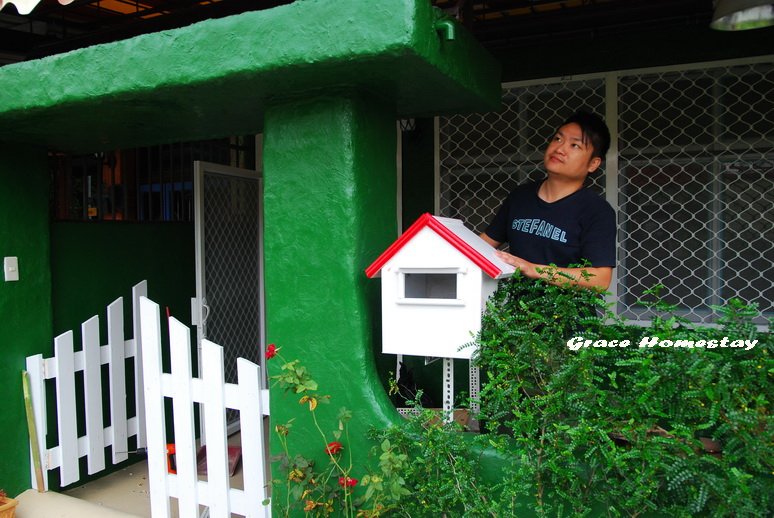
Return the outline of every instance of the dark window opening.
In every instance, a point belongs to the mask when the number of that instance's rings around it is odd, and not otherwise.
[[[421,273],[407,273],[405,276],[405,298],[436,299],[457,299],[457,274]]]
[[[53,182],[53,216],[58,221],[101,221],[192,222],[194,218],[193,163],[198,160],[254,170],[256,161],[254,135],[213,140],[170,144],[81,155],[50,154],[50,164]]]

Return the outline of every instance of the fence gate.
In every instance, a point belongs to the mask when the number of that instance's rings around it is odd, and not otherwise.
[[[190,330],[174,318],[169,319],[171,373],[164,373],[162,368],[159,305],[143,297],[140,302],[141,309],[147,426],[148,462],[152,514],[154,518],[170,517],[170,498],[177,498],[180,516],[191,517],[200,516],[200,506],[205,506],[210,517],[228,518],[233,513],[249,517],[269,517],[266,455],[264,445],[263,417],[268,414],[268,391],[263,389],[262,371],[259,366],[243,358],[236,359],[238,383],[225,383],[223,348],[205,339],[201,345],[202,360],[207,366],[200,377],[193,377]],[[238,411],[241,424],[243,489],[230,487],[227,436],[227,408]],[[194,404],[200,404],[200,416],[207,439],[206,450],[207,477],[201,481],[197,475],[197,453],[194,416]],[[176,473],[168,472],[166,448],[168,441],[166,430],[166,403],[172,401],[172,418],[174,434]]]
[[[41,454],[44,488],[39,488],[32,460],[32,486],[36,489],[48,490],[47,472],[58,468],[60,472],[60,485],[67,486],[80,480],[79,458],[87,456],[87,473],[91,475],[105,469],[105,447],[111,447],[113,464],[128,460],[129,439],[136,437],[136,449],[144,448],[146,443],[143,394],[142,347],[140,342],[139,299],[147,295],[147,282],[143,281],[132,288],[134,339],[124,339],[124,309],[122,297],[117,299],[107,307],[108,345],[101,345],[98,316],[93,317],[81,325],[82,349],[75,352],[72,330],[57,336],[54,341],[55,356],[45,360],[41,354],[27,357],[26,366],[30,381],[30,392],[37,429],[38,450]],[[56,389],[55,405],[57,418],[57,446],[47,447],[47,421],[46,380],[55,379]],[[128,390],[134,393],[135,409],[127,409],[127,385],[132,385]],[[85,434],[79,436],[77,415],[85,415]],[[102,365],[108,365],[107,385],[103,386]],[[134,384],[126,371],[133,358]],[[109,406],[109,425],[105,425],[103,406]]]

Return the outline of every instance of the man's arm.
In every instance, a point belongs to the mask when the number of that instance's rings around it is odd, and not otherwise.
[[[572,276],[573,280],[568,279],[563,276],[559,276],[554,279],[549,281],[557,285],[562,285],[567,281],[575,285],[587,288],[600,288],[607,291],[612,278],[612,267],[590,267],[580,268],[554,267],[556,271]],[[544,273],[542,275],[536,270],[549,268],[548,266],[532,263],[521,258],[498,250],[496,253],[499,258],[505,262],[514,266],[520,270],[523,275],[530,278],[546,278]],[[491,244],[491,238],[488,240],[482,236],[483,239]],[[589,276],[584,276],[582,272],[586,272]]]
[[[612,276],[612,267],[593,267],[579,268],[555,267],[556,271],[564,273],[571,276],[574,281],[561,276],[552,281],[555,285],[560,285],[567,281],[573,283],[578,286],[589,288],[600,288],[603,290],[607,290],[611,282]],[[529,262],[521,258],[499,250],[495,252],[501,260],[518,268],[524,276],[531,278],[546,278],[537,272],[538,269],[545,269],[549,266]],[[479,235],[483,240],[493,247],[497,249],[502,243],[493,239],[484,232]],[[584,271],[588,274],[586,277],[582,273]]]
[[[495,248],[497,248],[503,243],[494,240],[488,235],[484,232],[483,231],[480,235],[481,238],[491,246]]]

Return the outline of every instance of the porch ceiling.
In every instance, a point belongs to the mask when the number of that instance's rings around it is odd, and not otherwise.
[[[655,28],[677,27],[686,29],[697,25],[708,26],[713,8],[713,0],[426,0],[461,20],[483,45],[495,53],[506,52],[551,41],[586,40],[602,34],[621,34],[642,33]],[[199,21],[288,4],[294,0],[75,0],[64,6],[56,0],[43,0],[26,16],[17,15],[12,4],[0,12],[0,65],[52,55],[96,44],[111,42],[141,34],[185,26]],[[380,0],[369,0],[362,3],[378,4]]]
[[[37,143],[53,149],[72,151],[93,151],[146,144],[254,133],[261,130],[264,109],[268,104],[319,90],[350,90],[375,97],[395,106],[396,117],[493,109],[499,105],[499,66],[466,31],[459,26],[454,41],[445,41],[436,30],[434,13],[429,3],[421,0],[384,0],[377,3],[352,0],[302,2],[202,22],[186,27],[96,46],[0,68],[0,141]]]

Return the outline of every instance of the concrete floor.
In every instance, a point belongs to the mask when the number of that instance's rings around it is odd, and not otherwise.
[[[144,460],[133,465],[115,472],[107,476],[70,490],[63,494],[82,501],[141,517],[151,517],[148,478],[148,470],[147,461]]]
[[[130,508],[128,513],[115,508],[123,505],[115,506],[113,499],[108,499],[108,505],[100,501],[102,498],[92,501],[77,498],[65,493],[59,493],[52,491],[40,493],[31,488],[18,496],[19,504],[16,509],[16,518],[135,518],[139,516],[150,517],[149,505],[145,504],[144,514],[135,514]]]
[[[142,461],[96,480],[62,493],[53,492],[39,493],[34,490],[28,490],[17,497],[20,502],[17,507],[16,518],[129,518],[134,517],[151,518],[147,461]],[[240,463],[230,481],[232,488],[243,488],[242,472]],[[173,517],[178,517],[176,499],[171,499],[170,505]],[[240,445],[240,437],[238,433],[228,439],[230,445]],[[199,478],[206,479],[206,475]]]

